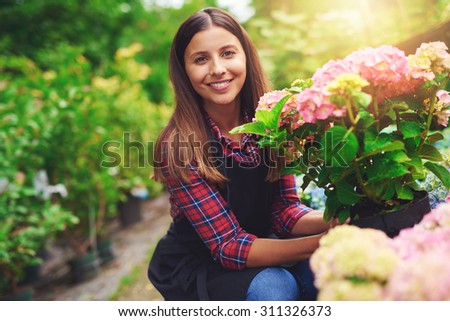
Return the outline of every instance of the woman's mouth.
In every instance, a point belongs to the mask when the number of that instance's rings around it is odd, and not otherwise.
[[[227,88],[231,82],[231,80],[225,80],[227,81],[216,82],[208,84],[211,87],[217,90],[222,90]]]

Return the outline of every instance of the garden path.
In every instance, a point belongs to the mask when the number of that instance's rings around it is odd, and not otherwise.
[[[101,267],[98,275],[79,284],[69,284],[68,279],[68,268],[63,261],[65,249],[55,246],[51,251],[51,257],[43,267],[43,276],[53,274],[53,281],[36,289],[34,300],[80,301],[99,300],[110,300],[114,293],[114,300],[136,301],[141,300],[163,300],[156,289],[149,282],[146,274],[150,254],[159,239],[166,231],[170,222],[168,194],[164,192],[162,196],[145,202],[141,221],[125,228],[121,226],[117,219],[111,222],[111,232],[115,260]],[[123,278],[133,278],[129,283],[123,282]]]

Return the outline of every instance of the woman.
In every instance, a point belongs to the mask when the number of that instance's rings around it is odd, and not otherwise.
[[[230,135],[229,130],[252,119],[260,96],[269,90],[255,48],[247,34],[234,18],[220,9],[207,8],[191,16],[180,27],[173,41],[169,60],[171,81],[175,92],[176,104],[174,114],[157,141],[155,156],[163,160],[155,165],[155,178],[165,184],[170,194],[172,223],[167,234],[158,244],[149,267],[149,279],[167,300],[314,300],[316,296],[312,274],[307,260],[318,246],[319,239],[330,227],[322,220],[322,213],[300,204],[295,187],[294,175],[277,176],[276,162],[267,151],[258,149],[254,135]]]

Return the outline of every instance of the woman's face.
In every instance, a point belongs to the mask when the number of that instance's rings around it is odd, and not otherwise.
[[[239,94],[242,88],[246,78],[246,59],[244,51],[237,37],[225,29],[217,26],[213,26],[205,30],[196,33],[188,45],[184,53],[185,67],[188,76],[194,89],[203,99],[205,109],[223,106],[233,106],[239,103]]]

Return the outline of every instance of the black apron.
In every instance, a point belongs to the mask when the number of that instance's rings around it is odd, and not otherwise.
[[[186,218],[182,218],[179,222],[172,223],[166,235],[159,241],[149,265],[148,274],[149,279],[166,300],[214,300],[220,301],[245,300],[248,287],[253,279],[263,268],[247,268],[243,270],[230,270],[223,267],[220,263],[213,260],[209,250]],[[229,180],[225,188],[218,187],[220,193],[227,202],[227,206],[232,210],[241,227],[247,232],[260,237],[267,237],[270,233],[270,211],[273,199],[274,184],[265,181],[269,169],[263,160],[267,159],[265,150],[261,150],[261,160],[257,166],[247,167],[237,163],[231,156],[226,158],[222,156],[220,169]]]

